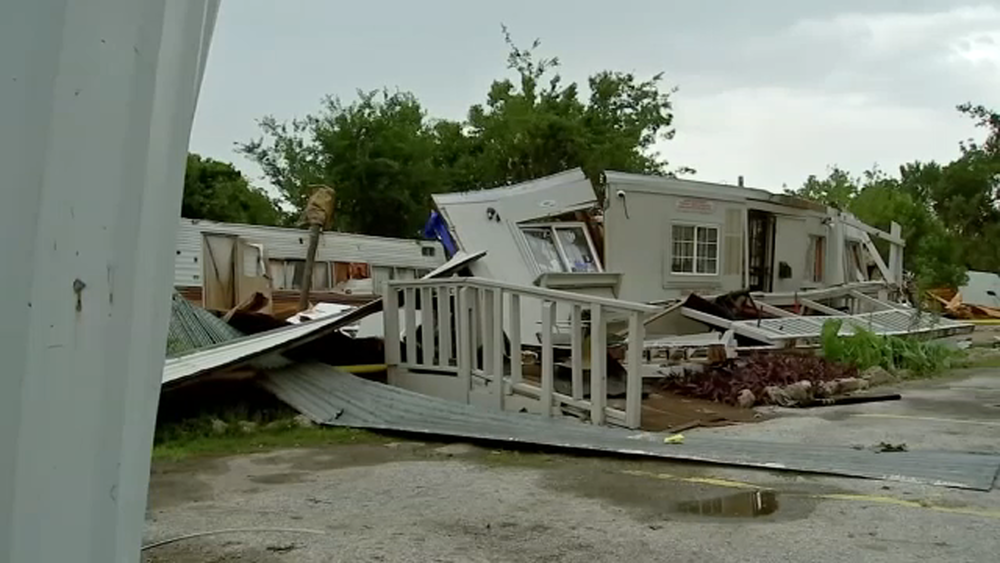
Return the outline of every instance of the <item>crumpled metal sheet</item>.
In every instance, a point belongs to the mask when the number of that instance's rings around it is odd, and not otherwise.
[[[208,311],[191,303],[175,291],[172,298],[171,316],[169,325],[166,354],[168,358],[176,357],[193,351],[239,338],[244,335]]]
[[[990,490],[1000,467],[1000,456],[954,452],[917,451],[881,453],[844,447],[766,442],[689,435],[683,444],[664,444],[664,435],[630,431],[532,415],[495,411],[419,394],[402,389],[365,380],[326,365],[313,363],[293,365],[267,373],[260,383],[282,400],[320,424],[455,437],[489,442],[547,446],[562,449],[713,463],[717,464],[919,483],[975,490]]]

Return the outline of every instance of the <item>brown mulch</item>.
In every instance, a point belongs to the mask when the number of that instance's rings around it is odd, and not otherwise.
[[[745,409],[730,405],[694,398],[684,397],[674,393],[660,391],[650,394],[642,403],[642,429],[650,432],[680,431],[692,427],[710,427],[760,421],[766,418],[751,409]]]

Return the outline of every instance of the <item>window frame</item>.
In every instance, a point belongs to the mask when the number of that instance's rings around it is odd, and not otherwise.
[[[827,237],[824,235],[814,234],[810,234],[807,253],[807,261],[808,275],[805,280],[809,284],[824,284],[826,276],[826,264],[827,252],[826,243]]]
[[[679,221],[670,223],[670,275],[697,277],[720,277],[722,257],[722,227],[717,224],[688,222]],[[674,246],[675,242],[674,233],[674,227],[694,227],[694,232],[692,262],[692,272],[674,271]],[[713,229],[716,233],[715,245],[716,249],[715,258],[715,268],[713,272],[697,272],[698,250],[698,229]]]
[[[597,269],[595,273],[604,273],[604,268],[586,223],[577,221],[558,221],[556,222],[534,223],[521,223],[517,225],[518,231],[523,247],[522,251],[534,271],[539,274],[544,273],[572,274],[589,273],[595,272],[573,272],[562,242],[559,238],[556,231],[560,229],[580,229],[583,233],[589,250]],[[540,266],[534,256],[525,229],[545,229],[550,230],[557,253],[564,269],[560,272],[542,272]]]

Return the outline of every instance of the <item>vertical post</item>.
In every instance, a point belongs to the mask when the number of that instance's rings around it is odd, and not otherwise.
[[[457,293],[456,331],[457,335],[457,364],[458,370],[457,374],[463,391],[465,402],[469,403],[469,394],[471,390],[472,355],[471,338],[471,332],[474,325],[470,309],[470,294],[473,290],[467,287],[458,287]]]
[[[846,270],[845,266],[846,260],[846,233],[843,221],[839,213],[832,223],[830,230],[829,244],[827,250],[826,267],[827,278],[825,281],[827,286],[835,286],[845,283],[848,279],[849,274]]]
[[[415,289],[412,287],[405,287],[404,292],[404,301],[403,305],[406,347],[406,354],[405,363],[412,365],[417,365],[417,341],[416,330]]]
[[[604,425],[606,417],[605,409],[606,405],[606,357],[607,353],[606,330],[603,315],[603,311],[600,305],[594,304],[591,308],[591,368],[590,372],[591,380],[590,390],[591,410],[591,422],[596,425]]]
[[[556,306],[552,301],[542,300],[542,343],[541,390],[540,399],[543,416],[553,416],[554,369],[553,331],[555,320]]]
[[[469,341],[470,365],[472,370],[480,369],[478,357],[479,357],[478,351],[481,343],[479,336],[481,330],[480,313],[480,292],[478,288],[472,287],[467,288],[467,301],[469,312],[469,322],[467,325],[467,330],[469,334]]]
[[[310,294],[312,286],[313,269],[315,262],[315,257],[322,228],[321,224],[314,223],[310,225],[309,236],[309,242],[305,259],[304,270],[298,305],[298,312],[305,311],[308,307]]]
[[[584,397],[583,388],[583,346],[582,323],[582,306],[575,303],[572,307],[571,328],[571,392],[573,399],[580,400]]]
[[[511,384],[514,385],[522,383],[522,366],[521,319],[521,303],[519,294],[511,292],[509,296],[510,306],[509,327],[509,331],[511,346]]]
[[[893,281],[901,286],[903,283],[903,247],[894,242],[890,242],[889,261],[889,268],[893,277]],[[894,237],[902,239],[902,230],[899,224],[894,221],[890,223],[890,234]]]
[[[635,430],[641,426],[642,367],[642,358],[644,342],[644,326],[640,312],[631,312],[629,320],[627,359],[626,426]]]
[[[399,312],[399,290],[388,281],[384,284],[383,295],[383,319],[385,358],[387,366],[389,383],[395,385],[401,359]]]
[[[482,338],[482,369],[487,379],[491,378],[494,374],[492,372],[493,368],[492,361],[494,353],[493,322],[493,301],[495,296],[493,289],[484,289],[480,291],[482,298],[481,302],[482,306],[481,312]]]
[[[442,367],[451,365],[452,351],[452,340],[451,290],[450,286],[443,285],[438,288],[438,306],[439,363]]]
[[[491,293],[493,294],[492,301],[493,310],[492,315],[493,326],[491,330],[493,339],[492,348],[493,353],[491,360],[492,382],[494,389],[496,406],[503,411],[505,390],[504,379],[504,342],[503,319],[503,293],[501,289],[494,289]]]
[[[0,99],[0,170],[5,174],[0,199],[0,278],[5,297],[0,302],[0,355],[4,362],[0,392],[0,562],[17,563],[40,561],[114,562],[139,561],[149,474],[149,466],[169,315],[173,256],[190,128],[218,2],[149,0],[106,0],[86,5],[62,0],[0,2]]]
[[[433,288],[429,287],[423,287],[420,289],[421,323],[421,332],[422,336],[421,349],[421,365],[430,366],[434,365],[435,348],[434,343],[435,328],[433,319],[434,313]]]

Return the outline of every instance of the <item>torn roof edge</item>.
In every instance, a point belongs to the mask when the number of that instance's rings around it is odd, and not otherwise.
[[[433,194],[432,198],[436,206],[470,203],[482,203],[533,192],[541,191],[577,182],[585,183],[589,191],[589,199],[596,203],[597,199],[590,182],[580,168],[575,168],[570,170],[515,184],[479,190],[441,194]],[[581,206],[586,202],[580,202]]]

